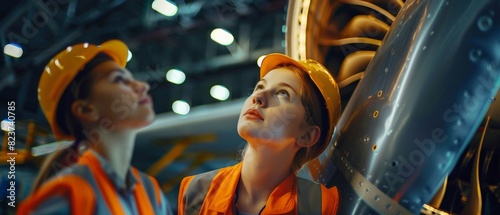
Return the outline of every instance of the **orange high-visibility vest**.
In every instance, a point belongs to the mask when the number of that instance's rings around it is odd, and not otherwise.
[[[78,215],[101,214],[109,214],[118,215],[125,214],[120,202],[117,192],[112,183],[103,169],[99,161],[91,152],[87,151],[78,160],[78,165],[72,173],[66,175],[58,176],[45,184],[35,193],[24,201],[20,206],[17,214],[28,214],[49,198],[58,195],[62,195],[68,198],[71,210],[71,214]],[[141,173],[133,167],[130,168],[137,180],[133,192],[139,214],[153,214],[160,213],[160,206],[162,203],[160,188],[155,179],[151,177]],[[98,198],[104,199],[105,207],[97,207],[98,202]],[[96,197],[99,193],[101,197]]]
[[[178,215],[190,215],[194,214],[211,215],[230,215],[234,214],[235,208],[235,199],[237,186],[240,178],[242,162],[234,166],[228,167],[197,175],[184,178],[181,184],[178,199]],[[294,174],[290,174],[287,178],[276,187],[270,195],[265,206],[260,214],[264,215],[271,214],[276,215],[281,214],[322,215],[331,215],[336,214],[338,208],[339,198],[337,187],[327,188],[320,184],[304,179],[296,177]]]

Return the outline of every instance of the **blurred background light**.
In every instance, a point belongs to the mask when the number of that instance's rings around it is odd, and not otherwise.
[[[186,77],[185,73],[183,71],[176,69],[171,69],[166,73],[166,77],[167,81],[168,81],[175,84],[181,84],[185,81]]]
[[[23,54],[23,50],[22,47],[16,44],[11,43],[4,46],[4,53],[9,56],[16,58],[20,58]]]
[[[185,115],[189,113],[190,109],[190,105],[186,102],[182,100],[178,100],[174,102],[173,101],[172,108],[173,112],[174,112],[181,115]]]
[[[133,56],[131,51],[129,49],[128,51],[127,62],[129,62],[132,58]]]
[[[159,13],[169,17],[177,14],[178,8],[175,4],[169,1],[165,0],[154,0],[152,4],[152,9],[153,9]]]
[[[15,129],[13,123],[10,121],[6,119],[2,121],[1,122],[1,129],[4,131],[10,131]]]
[[[220,28],[216,28],[211,32],[210,36],[212,40],[222,45],[227,46],[233,43],[234,41],[234,36],[228,31],[224,29]]]
[[[260,56],[257,60],[257,64],[260,68],[261,67],[263,59],[267,56],[265,55]]]
[[[214,98],[221,101],[224,101],[228,99],[230,95],[230,91],[225,87],[221,85],[215,85],[211,87],[210,91],[210,95]]]

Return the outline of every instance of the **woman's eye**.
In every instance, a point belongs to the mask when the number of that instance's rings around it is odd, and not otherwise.
[[[125,79],[121,76],[117,76],[114,78],[114,82],[123,82],[124,80]]]
[[[130,80],[129,79],[123,76],[117,76],[114,78],[114,82],[117,83],[126,83]]]
[[[260,90],[264,88],[265,87],[261,84],[259,84],[255,87],[254,91]]]
[[[290,96],[288,92],[289,91],[283,90],[279,90],[277,93],[277,95],[283,96],[287,98],[288,100],[290,97]]]

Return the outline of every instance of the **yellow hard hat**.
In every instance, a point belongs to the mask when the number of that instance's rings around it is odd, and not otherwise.
[[[326,147],[331,139],[335,125],[341,114],[341,103],[339,89],[336,82],[329,72],[323,65],[316,61],[311,59],[303,60],[296,60],[282,54],[276,53],[271,53],[273,54],[266,55],[262,61],[260,68],[260,78],[264,77],[268,72],[280,65],[294,65],[306,72],[314,83],[324,99],[328,115],[329,123],[329,127],[323,147],[320,151],[321,153]]]
[[[99,45],[95,45],[87,43],[78,44],[70,46],[60,52],[52,58],[46,66],[41,76],[38,87],[38,100],[44,114],[48,121],[55,136],[58,140],[65,139],[74,139],[73,135],[67,134],[61,130],[56,119],[57,114],[56,113],[61,97],[68,86],[89,61],[95,57],[99,53],[104,53],[108,55],[121,66],[125,67],[128,55],[128,47],[121,40],[110,40]]]

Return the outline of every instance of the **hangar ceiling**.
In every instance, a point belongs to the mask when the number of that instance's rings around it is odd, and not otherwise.
[[[39,76],[44,66],[52,56],[70,44],[83,42],[100,43],[109,39],[117,38],[126,42],[134,56],[127,66],[137,79],[149,81],[155,104],[155,110],[159,113],[171,111],[172,102],[179,99],[186,100],[192,107],[218,102],[207,93],[213,84],[222,84],[231,91],[230,99],[236,99],[246,95],[248,87],[252,88],[256,75],[247,71],[255,71],[257,58],[261,55],[272,52],[284,52],[284,34],[282,30],[285,20],[286,0],[177,0],[173,1],[178,7],[178,14],[172,17],[163,16],[151,8],[152,0],[141,1],[137,0],[27,0],[23,1],[4,1],[0,11],[0,30],[2,47],[9,43],[16,43],[23,48],[23,56],[17,59],[4,55],[0,63],[0,85],[1,105],[5,106],[6,101],[16,100],[19,118],[31,118],[45,123],[38,107],[35,90]],[[227,47],[218,44],[211,40],[209,34],[215,28],[225,28],[235,36],[235,42]],[[181,85],[175,85],[165,81],[165,73],[172,68],[178,68],[186,73],[186,81]]]

